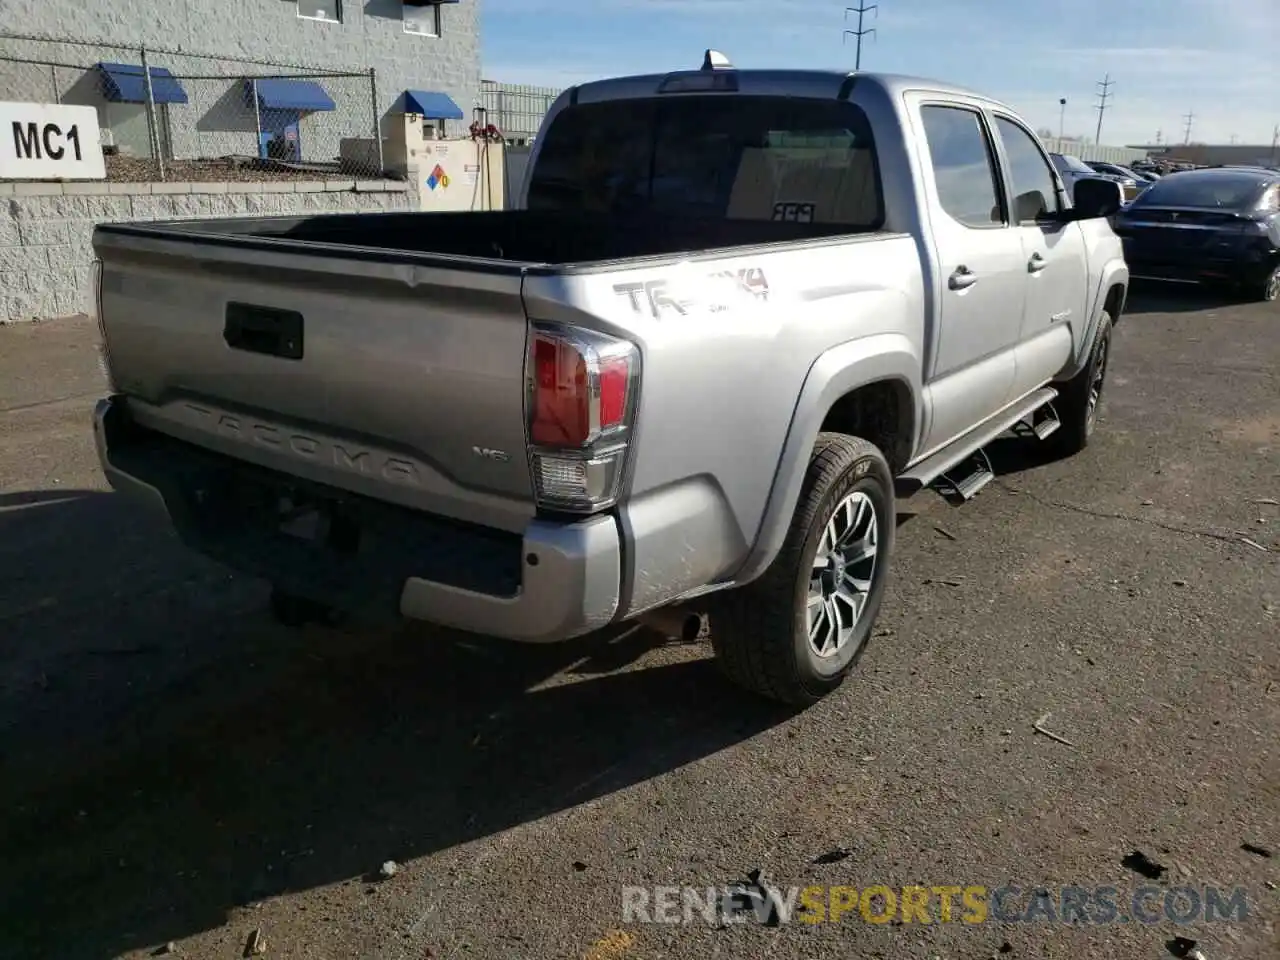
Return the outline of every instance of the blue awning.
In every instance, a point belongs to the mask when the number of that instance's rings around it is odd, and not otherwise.
[[[406,90],[404,94],[404,112],[417,114],[432,119],[441,119],[460,120],[464,119],[463,111],[447,94],[440,92],[413,90]]]
[[[111,63],[97,63],[96,68],[100,73],[105,97],[109,102],[147,103],[147,83],[142,67],[138,65]],[[149,68],[153,95],[155,103],[188,103],[188,97],[181,85],[168,69],[153,66]]]
[[[299,112],[320,111],[334,111],[335,103],[320,84],[315,81],[278,78],[264,78],[245,81],[247,98],[252,105],[252,92],[255,82],[259,105],[264,109],[290,110]]]

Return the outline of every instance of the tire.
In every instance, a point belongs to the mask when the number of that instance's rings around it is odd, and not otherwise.
[[[287,592],[277,587],[273,587],[270,596],[270,609],[272,617],[276,622],[284,626],[294,628],[301,627],[311,623],[331,623],[335,618],[335,612],[325,604]]]
[[[737,685],[768,698],[795,706],[810,706],[837,688],[865,652],[883,596],[896,529],[893,475],[879,448],[863,439],[825,432],[818,437],[788,533],[776,559],[758,579],[719,598],[711,620],[712,643],[721,669]],[[814,579],[815,561],[832,523],[841,535],[852,516],[856,545],[871,530],[875,547],[873,557],[854,560],[845,555],[850,581],[844,581],[835,562]],[[816,604],[813,622],[809,618],[810,590],[816,585],[826,597],[838,583],[849,590],[854,576],[865,585],[856,615],[850,601],[841,596]],[[825,654],[810,642],[809,627],[811,621],[819,638],[828,641]],[[847,630],[834,632],[828,611],[834,609]]]
[[[1058,384],[1059,396],[1054,405],[1062,425],[1044,441],[1052,456],[1067,457],[1075,455],[1087,447],[1095,430],[1110,356],[1113,325],[1110,315],[1104,310],[1087,363],[1075,377],[1063,384]]]
[[[1280,300],[1280,262],[1276,262],[1268,274],[1257,287],[1257,298],[1263,302],[1275,302]]]

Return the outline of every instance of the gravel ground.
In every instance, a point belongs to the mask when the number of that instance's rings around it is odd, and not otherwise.
[[[376,180],[384,178],[356,171],[339,170],[336,164],[316,169],[260,168],[247,159],[224,158],[204,160],[166,160],[166,181],[199,183],[222,182],[248,183],[253,182],[299,180]],[[119,183],[156,182],[160,180],[157,166],[153,160],[109,154],[105,159],[106,181]]]
[[[171,182],[249,182],[295,180],[362,179],[355,173],[344,173],[335,168],[316,170],[260,169],[249,163],[227,159],[205,160],[166,160],[166,179]],[[113,182],[149,182],[159,180],[157,166],[153,160],[115,155],[105,157],[107,180]]]
[[[958,510],[927,493],[903,504],[895,572],[876,639],[854,680],[819,706],[798,715],[759,704],[721,683],[703,646],[664,644],[644,630],[546,649],[511,647],[425,629],[286,632],[267,621],[263,589],[184,552],[151,517],[106,492],[93,456],[87,416],[100,384],[90,324],[77,320],[0,329],[0,878],[0,956],[141,958],[171,942],[180,957],[236,958],[259,930],[269,958],[697,958],[720,957],[1159,958],[1176,935],[1198,940],[1209,960],[1275,960],[1279,893],[1280,800],[1280,315],[1274,305],[1223,306],[1181,291],[1146,290],[1118,329],[1102,429],[1091,449],[1069,462],[1032,466],[1018,444],[996,450],[1001,479]],[[1249,900],[1245,921],[1188,924],[865,923],[854,912],[833,925],[647,925],[622,922],[622,884],[726,885],[760,868],[773,884],[1116,886],[1122,908],[1146,880],[1120,862],[1136,849],[1168,868],[1156,887],[1244,885]],[[1043,714],[1066,745],[1032,730]],[[400,864],[393,878],[376,877],[385,860]]]

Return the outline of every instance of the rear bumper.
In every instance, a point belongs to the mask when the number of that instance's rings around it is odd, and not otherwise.
[[[166,515],[184,544],[232,568],[268,580],[286,590],[372,617],[401,616],[518,641],[549,642],[568,639],[608,625],[618,612],[623,556],[616,518],[606,515],[571,524],[532,520],[521,536],[422,514],[260,469],[135,425],[122,398],[101,399],[94,410],[94,434],[102,470],[113,488]],[[328,547],[280,531],[277,503],[286,494],[300,503],[321,502],[334,506],[332,528],[359,531],[344,538],[331,532]]]
[[[1183,250],[1165,243],[1136,240],[1127,236],[1123,240],[1124,255],[1132,276],[1138,278],[1183,281],[1246,284],[1261,282],[1270,271],[1275,253],[1265,246],[1216,246],[1210,249],[1193,247]]]

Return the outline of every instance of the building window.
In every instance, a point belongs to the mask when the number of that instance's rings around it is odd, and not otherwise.
[[[338,23],[342,22],[342,0],[297,0],[297,16],[303,18]]]
[[[441,14],[440,5],[436,3],[414,4],[406,2],[403,6],[403,16],[404,32],[431,37],[441,37]]]

